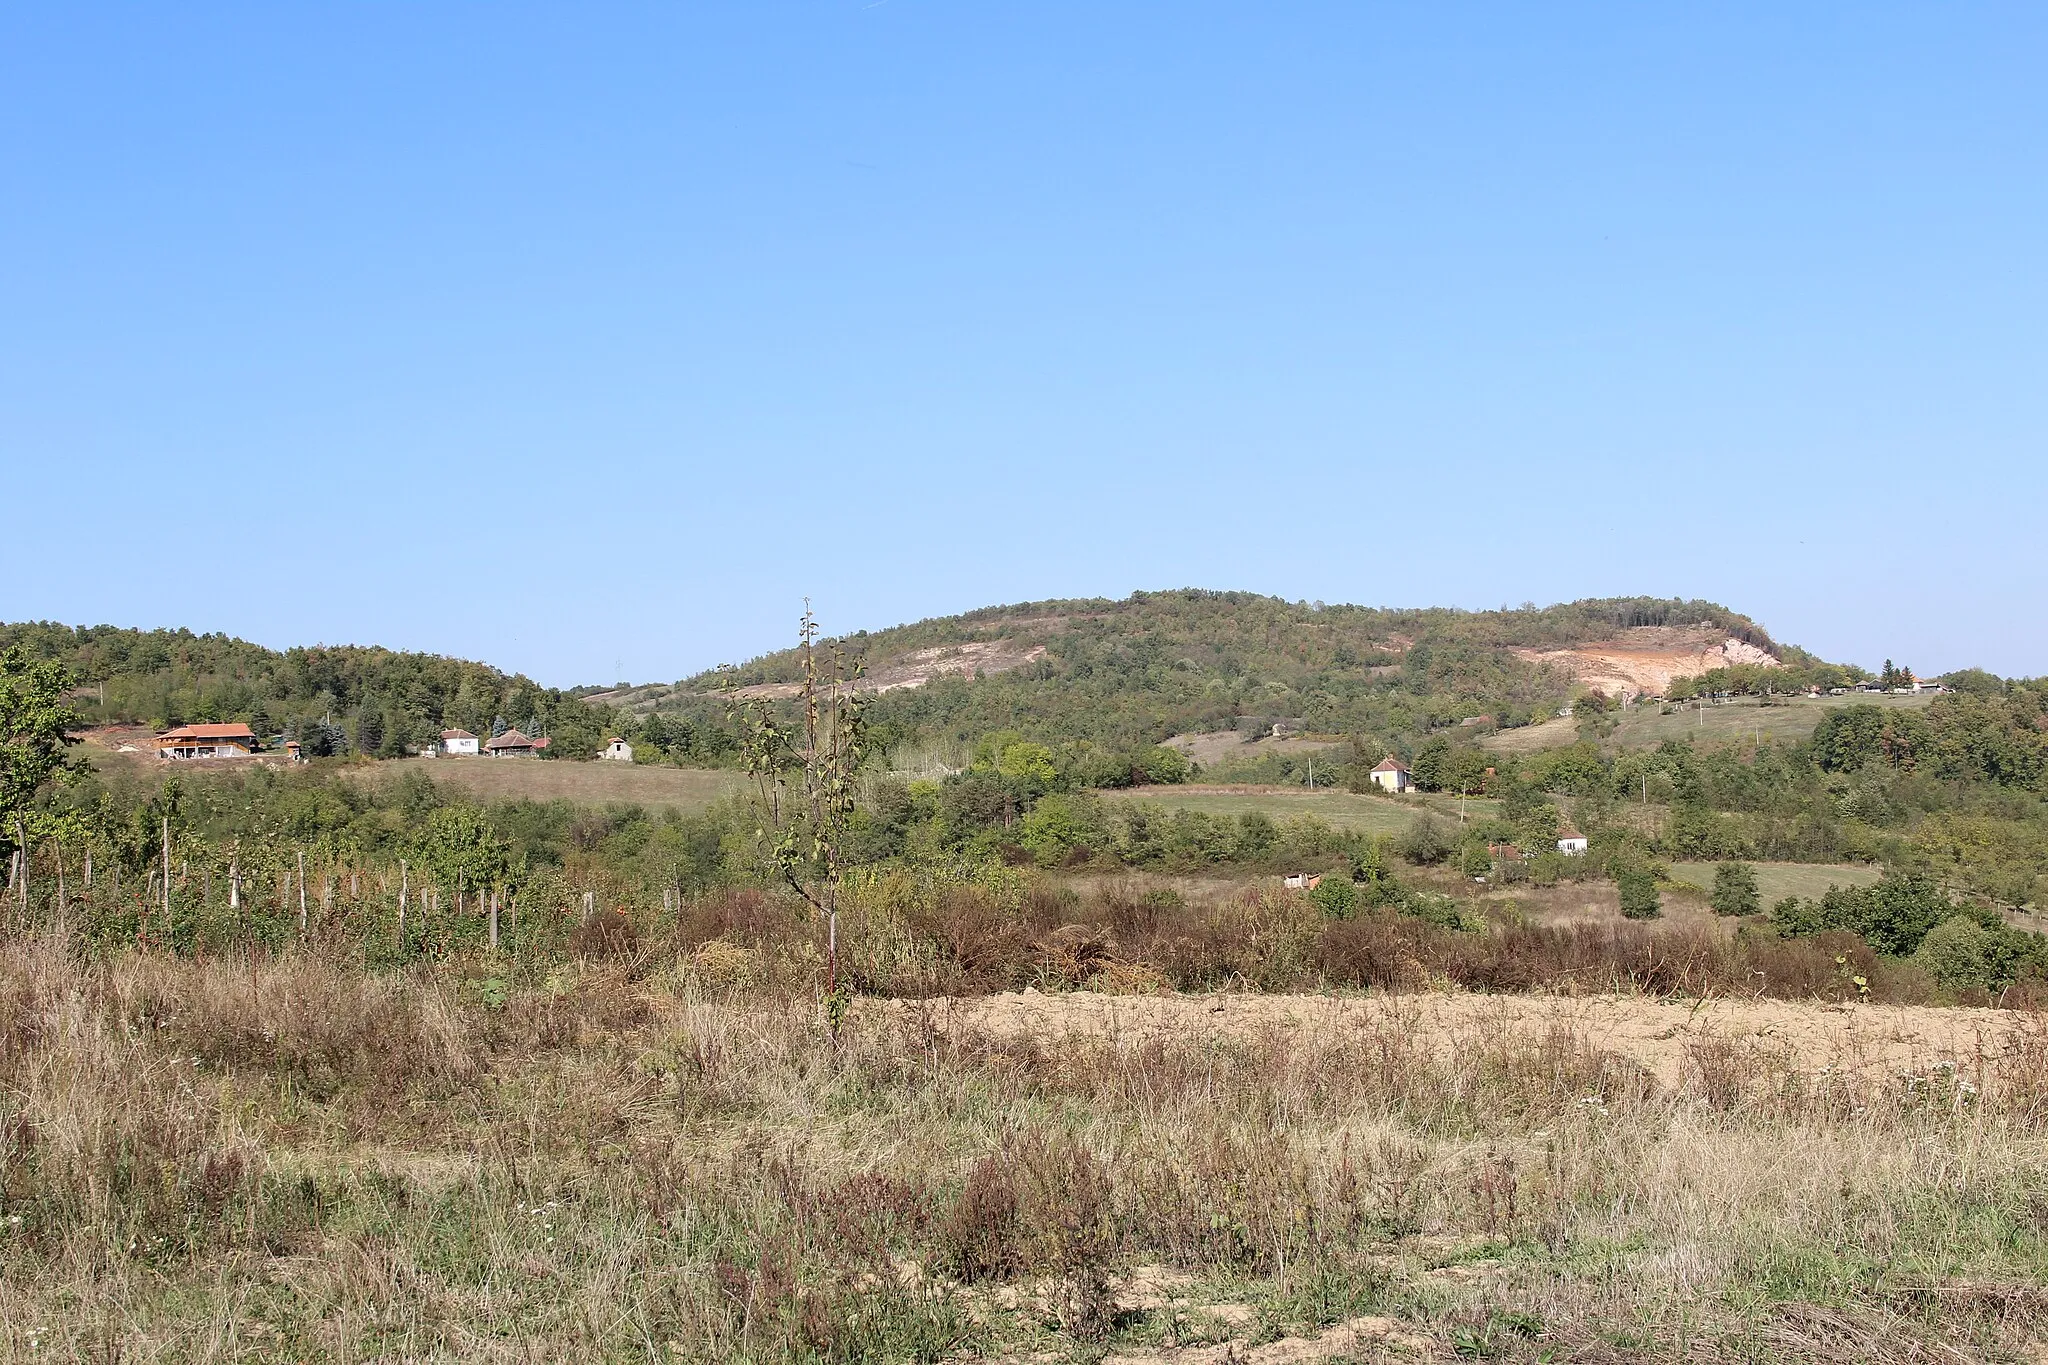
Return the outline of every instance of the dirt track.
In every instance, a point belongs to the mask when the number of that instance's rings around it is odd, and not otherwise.
[[[1081,992],[1053,995],[1030,992],[928,1002],[945,1028],[970,1028],[1049,1041],[1076,1035],[1136,1041],[1165,1036],[1254,1036],[1273,1030],[1340,1033],[1395,1024],[1451,1043],[1504,1031],[1536,1035],[1554,1026],[1565,1026],[1593,1046],[1633,1059],[1668,1086],[1679,1082],[1690,1045],[1711,1038],[1743,1043],[1777,1055],[1800,1071],[1834,1070],[1866,1074],[1920,1072],[1941,1061],[1965,1068],[2003,1056],[2024,1035],[2041,1033],[2042,1020],[2022,1012],[1963,1008],[1810,1004],[1771,1000],[1662,1001],[1628,996],[1555,997],[1478,995],[1455,993],[1362,997],[1295,995],[1126,996]],[[892,1001],[880,1007],[896,1014],[921,1008],[916,1002]]]

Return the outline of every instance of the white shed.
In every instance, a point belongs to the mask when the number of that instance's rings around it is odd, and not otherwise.
[[[598,757],[604,760],[633,763],[633,747],[622,738],[611,737]]]

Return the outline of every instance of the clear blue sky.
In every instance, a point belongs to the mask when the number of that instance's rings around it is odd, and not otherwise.
[[[1195,585],[1364,604],[1484,606],[1636,592],[1717,598],[1831,658],[2048,674],[2043,454],[2048,454],[2048,11],[2037,5],[1009,4],[823,0],[719,5],[5,6],[0,28],[0,617],[220,629],[271,644],[366,641],[480,657],[555,684],[664,679],[784,644],[806,593],[832,629],[874,627],[998,602]]]

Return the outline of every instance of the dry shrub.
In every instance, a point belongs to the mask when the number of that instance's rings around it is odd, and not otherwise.
[[[676,932],[679,945],[689,950],[716,939],[756,950],[804,936],[799,917],[788,907],[753,889],[724,890],[687,902],[679,916]]]
[[[936,1241],[943,1269],[965,1281],[1008,1279],[1023,1269],[1023,1258],[1018,1244],[1019,1200],[1008,1160],[991,1153],[976,1163],[940,1224]]]
[[[220,1082],[165,1042],[166,1023],[137,1028],[121,1006],[121,988],[108,966],[79,967],[52,941],[10,943],[0,954],[0,995],[10,1009],[29,1012],[9,1020],[7,1049],[0,1059],[0,1192],[22,1222],[20,1236],[47,1256],[65,1253],[90,1266],[121,1256],[181,1257],[234,1234],[243,1221],[236,1212],[256,1200],[264,1165],[262,1149],[220,1104]],[[222,968],[206,972],[206,984],[217,987]]]
[[[763,973],[763,955],[760,950],[741,946],[722,939],[712,939],[699,944],[686,960],[688,973],[704,985],[715,987],[728,987],[749,984],[759,979]]]
[[[1147,965],[1113,961],[1099,966],[1086,982],[1087,988],[1098,993],[1116,995],[1153,995],[1170,993],[1173,984],[1157,969]]]
[[[1115,948],[1105,936],[1087,925],[1071,924],[1061,926],[1045,936],[1036,946],[1044,979],[1051,985],[1071,988],[1080,986],[1101,969],[1116,960]]]
[[[1037,964],[1029,929],[1034,914],[1006,915],[984,892],[972,887],[948,887],[933,900],[905,907],[902,917],[914,940],[933,949],[946,971],[932,984],[945,993],[967,993],[1012,988],[1030,982]]]
[[[1325,929],[1320,946],[1321,970],[1333,979],[1390,991],[1417,990],[1427,984],[1429,969],[1425,964],[1426,938],[1416,930],[1429,930],[1430,926],[1400,924],[1392,917],[1383,915],[1333,923]]]
[[[372,975],[311,955],[232,962],[134,955],[120,959],[104,974],[108,1006],[132,1028],[155,1033],[158,1046],[217,1065],[253,1068],[291,1076],[296,1084],[321,1095],[354,1085],[388,1098],[418,1081],[439,1086],[461,1081],[475,1070],[475,1057],[451,998],[441,986],[407,975]]]
[[[498,1050],[520,1047],[555,1048],[575,1045],[587,1030],[616,1034],[644,1025],[653,1014],[647,991],[630,979],[629,967],[591,967],[554,974],[541,989],[515,993],[492,1022],[491,1041]]]
[[[1026,1266],[1049,1281],[1050,1306],[1062,1329],[1081,1340],[1099,1340],[1110,1327],[1113,1306],[1109,1294],[1109,1275],[1118,1244],[1111,1174],[1088,1148],[1069,1133],[1030,1133],[1018,1144],[1013,1160],[1018,1198],[1020,1251]]]
[[[610,908],[596,912],[581,923],[570,935],[571,952],[577,957],[587,959],[621,958],[632,955],[639,946],[639,932],[633,921],[621,910]]]

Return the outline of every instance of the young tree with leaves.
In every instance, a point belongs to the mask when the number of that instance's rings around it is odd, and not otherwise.
[[[756,786],[757,837],[776,876],[826,920],[827,931],[825,1000],[834,1034],[847,1002],[838,974],[838,912],[840,892],[849,866],[849,827],[855,808],[857,774],[867,751],[863,700],[858,693],[859,663],[845,661],[835,640],[822,661],[818,627],[808,603],[799,623],[798,719],[792,724],[778,718],[771,699],[743,694],[730,672],[725,686],[728,714],[741,733],[742,764]]]

